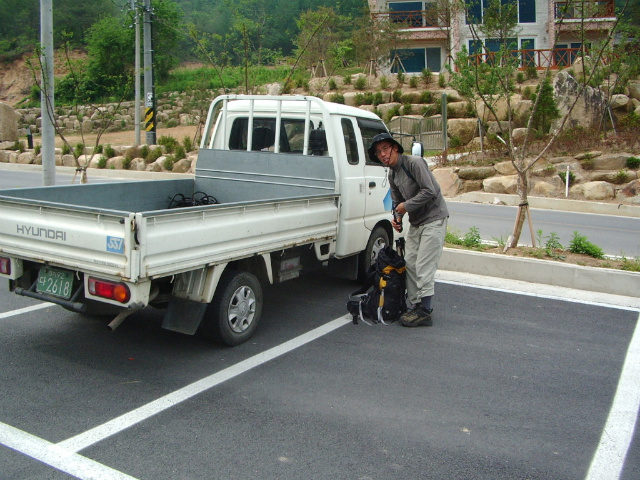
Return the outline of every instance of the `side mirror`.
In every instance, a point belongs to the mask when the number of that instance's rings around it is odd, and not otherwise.
[[[424,148],[421,142],[413,142],[412,147],[412,155],[422,157],[424,157]]]

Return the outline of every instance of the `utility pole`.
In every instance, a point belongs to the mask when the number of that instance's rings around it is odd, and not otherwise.
[[[42,177],[44,186],[55,185],[55,131],[53,123],[54,119],[54,73],[53,50],[53,29],[52,0],[40,0],[41,34],[41,44],[42,48],[41,57],[41,110],[42,132]]]
[[[146,141],[148,145],[156,145],[156,104],[153,69],[153,54],[152,31],[152,17],[151,0],[144,0],[144,7],[143,18],[144,26],[143,30],[144,42],[144,78],[145,100],[145,119]]]
[[[135,108],[134,118],[135,128],[135,147],[141,144],[140,116],[140,110],[141,104],[140,99],[141,95],[140,74],[140,35],[139,14],[139,10],[136,4],[136,0],[131,0],[131,7],[134,11],[135,25],[134,23],[135,33],[135,68],[134,66],[135,74],[135,98],[134,102]]]

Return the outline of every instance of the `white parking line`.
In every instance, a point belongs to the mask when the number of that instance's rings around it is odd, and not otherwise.
[[[15,316],[49,307],[54,306],[53,303],[46,302],[43,303],[7,312],[0,313],[0,319],[9,318]]]
[[[627,454],[632,441],[640,407],[640,346],[640,315],[639,315],[634,334],[629,345],[614,400],[597,449],[585,480],[618,480],[622,472]]]
[[[92,429],[56,444],[60,447],[73,452],[77,452],[106,438],[122,431],[157,414],[221,383],[235,377],[331,332],[351,322],[351,315],[346,315],[329,322],[315,329],[227,368],[184,387]]]
[[[0,422],[0,443],[10,448],[42,462],[61,471],[83,480],[136,480],[135,478],[82,456],[64,449],[56,445],[25,432]]]

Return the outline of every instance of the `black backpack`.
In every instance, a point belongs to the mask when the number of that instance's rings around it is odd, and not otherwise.
[[[385,324],[396,321],[406,310],[406,295],[405,262],[402,256],[391,247],[387,246],[380,251],[374,265],[368,270],[365,282],[362,288],[352,293],[347,304],[347,309],[352,316],[354,325],[358,323],[358,319],[362,319],[367,324],[366,317],[375,323],[379,322]]]

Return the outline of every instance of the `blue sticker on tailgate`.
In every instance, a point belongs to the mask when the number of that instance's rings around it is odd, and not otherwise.
[[[107,243],[106,248],[108,252],[119,253],[124,253],[124,239],[119,237],[107,236]]]

